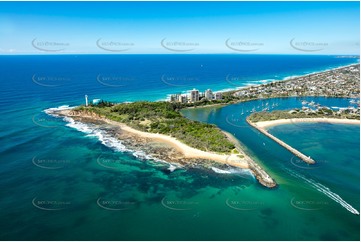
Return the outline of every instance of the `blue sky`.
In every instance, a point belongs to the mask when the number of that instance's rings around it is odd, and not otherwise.
[[[0,54],[25,54],[84,53],[95,54],[174,53],[194,54],[201,53],[266,54],[359,54],[360,18],[360,2],[106,2],[0,2]]]

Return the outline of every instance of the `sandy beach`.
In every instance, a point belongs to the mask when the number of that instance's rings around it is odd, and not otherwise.
[[[196,149],[189,146],[176,139],[176,138],[161,134],[151,133],[140,131],[130,127],[123,123],[116,122],[102,117],[97,116],[93,114],[77,114],[70,110],[63,110],[59,113],[64,116],[77,117],[88,118],[94,120],[102,121],[116,127],[120,128],[121,131],[143,138],[149,139],[153,142],[165,143],[178,151],[184,158],[193,159],[200,159],[209,160],[241,168],[249,168],[246,155],[242,153],[242,159],[236,154],[219,154],[211,152],[208,152]]]
[[[345,119],[325,118],[299,118],[297,119],[284,119],[268,121],[263,121],[254,123],[257,127],[264,128],[270,127],[278,125],[296,123],[317,123],[317,122],[341,124],[349,124],[360,125],[360,120],[350,119]]]
[[[105,121],[113,125],[118,125],[122,130],[139,136],[144,138],[148,138],[160,142],[165,143],[171,146],[183,154],[185,158],[205,159],[214,161],[242,168],[248,168],[248,164],[245,160],[240,158],[235,154],[225,155],[202,151],[191,147],[185,144],[173,137],[161,134],[149,133],[140,131],[132,128],[124,124],[115,122],[110,120]]]
[[[309,164],[313,164],[317,161],[314,161],[311,157],[306,155],[295,149],[281,140],[269,133],[266,128],[268,127],[285,124],[300,123],[325,123],[325,122],[329,123],[350,124],[354,124],[358,125],[360,124],[360,120],[343,119],[327,118],[297,118],[295,119],[284,119],[268,121],[264,121],[252,123],[247,118],[247,122],[252,126],[285,148],[304,161]]]

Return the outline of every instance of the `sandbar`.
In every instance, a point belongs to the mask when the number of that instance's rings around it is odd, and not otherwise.
[[[347,119],[327,118],[296,118],[294,119],[283,119],[268,121],[262,121],[254,123],[257,127],[264,128],[285,124],[300,123],[319,123],[317,122],[324,123],[347,124],[361,125],[360,124],[360,120],[354,119]]]

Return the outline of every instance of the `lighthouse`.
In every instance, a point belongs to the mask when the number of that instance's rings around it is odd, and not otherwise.
[[[85,95],[85,106],[88,106],[88,95]]]

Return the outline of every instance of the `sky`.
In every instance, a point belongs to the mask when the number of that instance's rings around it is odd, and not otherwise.
[[[0,2],[0,54],[175,54],[196,54],[215,53],[238,54],[325,54],[352,55],[359,54],[360,18],[360,2],[354,2]]]

